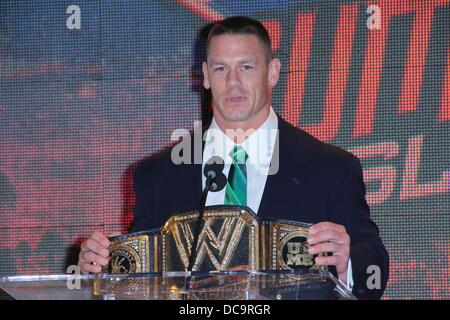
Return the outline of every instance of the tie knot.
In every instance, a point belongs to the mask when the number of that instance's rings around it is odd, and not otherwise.
[[[236,145],[235,144],[232,151],[230,151],[230,156],[232,157],[233,161],[237,163],[238,164],[245,164],[248,158],[248,154],[246,153],[245,149],[240,146]]]

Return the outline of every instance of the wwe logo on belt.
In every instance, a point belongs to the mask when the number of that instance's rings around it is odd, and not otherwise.
[[[229,266],[236,250],[238,246],[245,227],[245,221],[238,218],[228,217],[226,218],[212,218],[206,219],[205,223],[200,233],[197,248],[197,256],[193,267],[193,271],[198,271],[207,255],[216,270],[224,270]],[[187,269],[189,265],[188,253],[192,253],[192,244],[194,240],[193,232],[189,223],[186,222],[177,224],[173,233],[177,248],[184,266]],[[223,221],[218,234],[215,233],[213,229],[220,223],[220,219]]]

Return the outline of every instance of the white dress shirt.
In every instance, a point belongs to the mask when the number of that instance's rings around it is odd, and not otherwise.
[[[239,145],[246,150],[248,157],[246,164],[247,172],[247,206],[257,214],[260,204],[265,186],[272,156],[278,131],[278,119],[272,107],[270,107],[270,112],[268,117],[264,123],[252,133],[240,144],[235,143],[229,136],[220,129],[214,117],[209,128],[206,133],[203,155],[202,171],[207,160],[214,156],[218,156],[224,159],[224,168],[223,172],[227,178],[232,162],[232,157],[230,153],[235,145]],[[225,194],[226,188],[216,192],[209,192],[206,203],[207,206],[224,204]],[[351,266],[351,262],[349,259],[347,279],[347,287],[351,290],[353,286],[353,282]],[[205,187],[206,179],[202,173],[202,189]]]
[[[205,145],[203,153],[203,163],[202,172],[206,161],[214,156],[218,156],[224,159],[224,173],[227,178],[232,162],[232,157],[230,153],[235,145],[239,145],[247,151],[248,158],[246,163],[247,173],[247,206],[257,213],[259,208],[267,178],[268,173],[277,134],[278,126],[278,118],[271,107],[269,116],[263,124],[246,139],[241,144],[237,144],[219,128],[214,118],[206,134]],[[220,191],[208,193],[206,205],[211,205],[224,204],[226,187]],[[203,176],[202,183],[202,188],[204,188],[207,179]]]

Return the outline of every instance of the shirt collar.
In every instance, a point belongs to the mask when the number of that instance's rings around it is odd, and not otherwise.
[[[249,157],[248,163],[257,165],[265,165],[269,164],[271,160],[277,132],[278,128],[278,118],[271,105],[269,115],[263,124],[258,128],[245,140],[241,144],[237,144],[228,137],[219,127],[213,117],[213,119],[206,135],[205,142],[204,159],[208,159],[213,156],[219,156],[226,161],[224,163],[231,163],[232,160],[229,154],[235,145],[240,145],[245,149]]]

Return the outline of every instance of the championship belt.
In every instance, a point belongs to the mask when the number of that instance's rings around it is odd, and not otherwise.
[[[159,243],[160,233],[158,228],[153,230],[111,237],[109,239],[111,243],[109,248],[110,254],[108,258],[108,265],[102,267],[102,272],[111,274],[138,273],[142,273],[157,272],[159,269]]]
[[[192,271],[254,270],[279,269],[307,270],[312,267],[318,269],[314,262],[315,256],[308,254],[308,245],[306,241],[310,224],[285,220],[266,220],[258,221],[256,215],[250,208],[242,206],[222,206],[206,206],[198,239],[196,251],[196,258],[193,265]],[[178,213],[171,216],[161,229],[118,236],[109,238],[111,241],[109,263],[101,270],[106,273],[143,273],[154,272],[187,271],[192,250],[199,213],[195,210]]]

